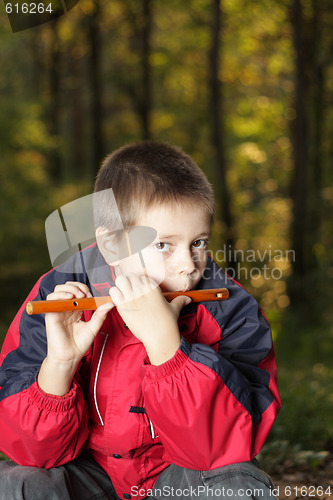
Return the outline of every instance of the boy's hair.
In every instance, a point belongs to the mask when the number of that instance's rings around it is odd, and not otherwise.
[[[98,173],[95,184],[95,192],[112,189],[123,226],[126,227],[134,225],[142,210],[146,210],[154,204],[183,203],[201,204],[213,218],[214,210],[214,195],[212,187],[205,175],[190,156],[185,153],[179,148],[170,144],[152,141],[142,141],[127,145],[115,151],[106,157]],[[106,196],[99,192],[100,203],[95,208],[95,221],[96,227],[103,227],[111,229],[115,219],[112,208],[114,201],[109,204]]]

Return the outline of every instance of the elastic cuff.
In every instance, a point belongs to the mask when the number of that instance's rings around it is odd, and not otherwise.
[[[38,380],[36,380],[37,386],[39,391],[45,396],[50,397],[56,399],[66,399],[70,398],[73,394],[73,388],[71,388],[69,392],[66,394],[62,396],[50,394],[51,393],[47,393],[41,389],[38,383]]]
[[[77,384],[73,381],[73,386],[69,393],[64,396],[59,396],[45,393],[38,385],[37,380],[30,388],[30,394],[29,403],[36,406],[41,410],[46,410],[58,413],[66,412],[73,407],[72,406],[76,404],[77,394]]]
[[[144,361],[144,366],[145,374],[149,379],[154,380],[165,377],[172,374],[176,371],[183,367],[184,364],[188,361],[191,351],[192,347],[190,343],[182,337],[181,340],[181,344],[175,354],[171,359],[160,365],[151,365],[147,355]]]

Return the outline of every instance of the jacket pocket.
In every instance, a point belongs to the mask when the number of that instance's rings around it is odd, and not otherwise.
[[[274,488],[273,484],[269,475],[254,462],[250,461],[248,462],[243,462],[224,466],[211,470],[205,471],[201,471],[201,477],[204,484],[208,487],[219,483],[222,485],[234,480],[242,480],[242,486],[247,485],[247,488],[253,487],[257,484],[261,484],[271,490]]]
[[[130,413],[137,414],[140,420],[141,424],[143,428],[142,445],[150,444],[159,437],[153,424],[149,418],[146,411],[144,407],[138,406],[131,406]]]

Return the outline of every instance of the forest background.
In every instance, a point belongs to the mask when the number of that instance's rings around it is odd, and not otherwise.
[[[332,214],[333,196],[333,1],[325,0],[190,0],[186,2],[153,0],[80,0],[76,7],[63,16],[37,27],[13,34],[3,6],[0,12],[0,209],[1,343],[12,318],[39,276],[50,268],[44,225],[47,216],[62,205],[92,192],[95,175],[104,156],[124,143],[149,138],[176,143],[194,157],[212,182],[217,196],[217,210],[210,249],[217,261],[258,299],[271,324],[275,342],[283,408],[263,450],[272,470],[291,460],[307,463],[318,469],[333,451],[333,341],[332,315],[333,249]]]

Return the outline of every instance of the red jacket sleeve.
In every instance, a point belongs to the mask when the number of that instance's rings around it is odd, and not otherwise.
[[[224,303],[208,303],[199,306],[198,343],[192,344],[183,338],[181,345],[174,357],[162,365],[153,367],[146,359],[143,387],[146,411],[166,450],[166,459],[182,467],[200,470],[208,470],[232,463],[251,460],[261,449],[280,407],[280,400],[277,388],[277,377],[270,329],[255,300],[240,286],[228,279],[230,298]],[[200,342],[200,338],[210,339],[220,339],[210,345]]]
[[[4,454],[19,464],[49,468],[68,462],[80,454],[88,435],[88,413],[82,390],[77,379],[74,383],[69,394],[62,398],[43,393],[38,386],[36,380],[41,364],[46,355],[46,336],[43,315],[29,316],[25,311],[26,302],[35,298],[44,299],[55,286],[54,272],[50,272],[38,282],[19,311],[10,327],[3,345],[0,358],[0,448]]]
[[[39,388],[36,381],[31,386],[16,394],[7,397],[0,402],[1,425],[1,449],[5,455],[21,465],[25,465],[49,468],[69,462],[79,455],[84,445],[88,435],[87,416],[82,391],[76,382],[67,397],[59,398],[44,394]]]

